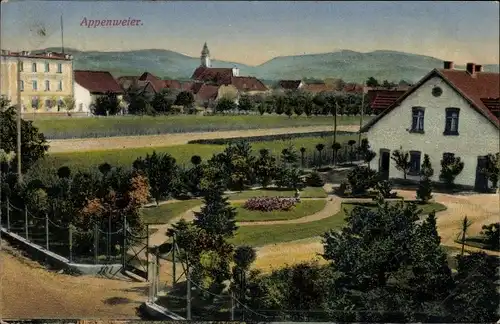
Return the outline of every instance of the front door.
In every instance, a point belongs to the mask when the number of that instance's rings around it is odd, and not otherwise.
[[[380,151],[379,170],[380,175],[383,180],[388,180],[389,178],[390,157],[390,151],[386,149],[381,149]]]
[[[488,180],[487,176],[481,171],[487,166],[487,157],[485,156],[479,156],[477,160],[476,174],[475,183],[475,190],[479,192],[484,192],[488,191]]]

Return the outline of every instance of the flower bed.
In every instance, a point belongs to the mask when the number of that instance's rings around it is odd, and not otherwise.
[[[296,200],[292,198],[278,197],[254,197],[246,201],[243,207],[248,210],[269,212],[278,210],[283,211],[287,211],[296,205]]]

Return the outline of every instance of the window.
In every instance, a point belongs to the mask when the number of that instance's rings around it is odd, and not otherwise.
[[[39,99],[37,97],[33,97],[31,101],[31,105],[34,110],[37,110],[39,105]]]
[[[63,84],[61,79],[58,84],[58,91],[62,91],[62,88]]]
[[[20,91],[24,91],[24,81],[22,80],[20,80],[19,87]]]
[[[50,67],[49,63],[45,63],[45,72],[50,72]]]
[[[79,111],[83,111],[83,103],[79,103],[78,107]]]
[[[411,175],[418,175],[420,171],[421,157],[421,152],[417,151],[410,151],[410,168],[408,174]]]
[[[51,81],[47,80],[45,82],[45,91],[50,91],[50,82]]]
[[[19,71],[21,72],[25,71],[24,70],[23,62],[19,62]]]
[[[48,99],[46,100],[45,101],[45,106],[47,110],[50,110],[52,107],[52,100]]]
[[[36,63],[32,63],[32,72],[37,72],[37,67]]]
[[[446,118],[444,135],[458,135],[459,117],[459,111],[461,111],[457,108],[446,108]]]
[[[33,90],[36,90],[34,91],[38,90],[37,83],[37,81],[35,80],[32,81],[32,86]]]
[[[64,103],[62,99],[61,99],[59,99],[57,103],[57,107],[59,112],[62,107],[63,109]]]
[[[422,133],[424,132],[424,115],[425,109],[421,107],[413,107],[412,110],[412,123],[411,132]]]
[[[57,73],[62,73],[62,64],[60,63],[58,63],[57,68]]]

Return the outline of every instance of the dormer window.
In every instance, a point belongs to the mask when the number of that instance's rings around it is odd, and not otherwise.
[[[410,131],[410,132],[415,133],[423,133],[424,131],[424,117],[425,109],[422,107],[413,107],[412,110],[412,125]]]
[[[443,134],[446,135],[459,135],[458,133],[459,119],[459,115],[460,109],[458,108],[446,108],[446,116],[445,129]]]

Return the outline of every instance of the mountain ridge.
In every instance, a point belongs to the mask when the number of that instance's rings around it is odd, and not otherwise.
[[[212,60],[212,67],[239,67],[241,76],[248,75],[267,80],[316,78],[320,79],[331,78],[341,78],[347,82],[362,82],[371,76],[379,80],[387,80],[395,82],[402,80],[413,82],[417,81],[434,68],[442,68],[443,61],[435,57],[391,50],[377,50],[365,53],[344,49],[331,52],[284,56],[278,56],[256,66],[235,62]],[[83,51],[66,47],[65,52],[73,54],[74,58],[74,68],[82,70],[108,70],[115,76],[132,75],[139,75],[146,71],[163,78],[182,79],[189,79],[194,71],[200,64],[199,58],[193,57],[173,51],[164,49],[147,49],[124,51]],[[484,71],[499,72],[499,65],[490,64],[483,64]],[[39,50],[34,50],[31,52],[48,51],[61,51],[59,47],[51,47]]]

